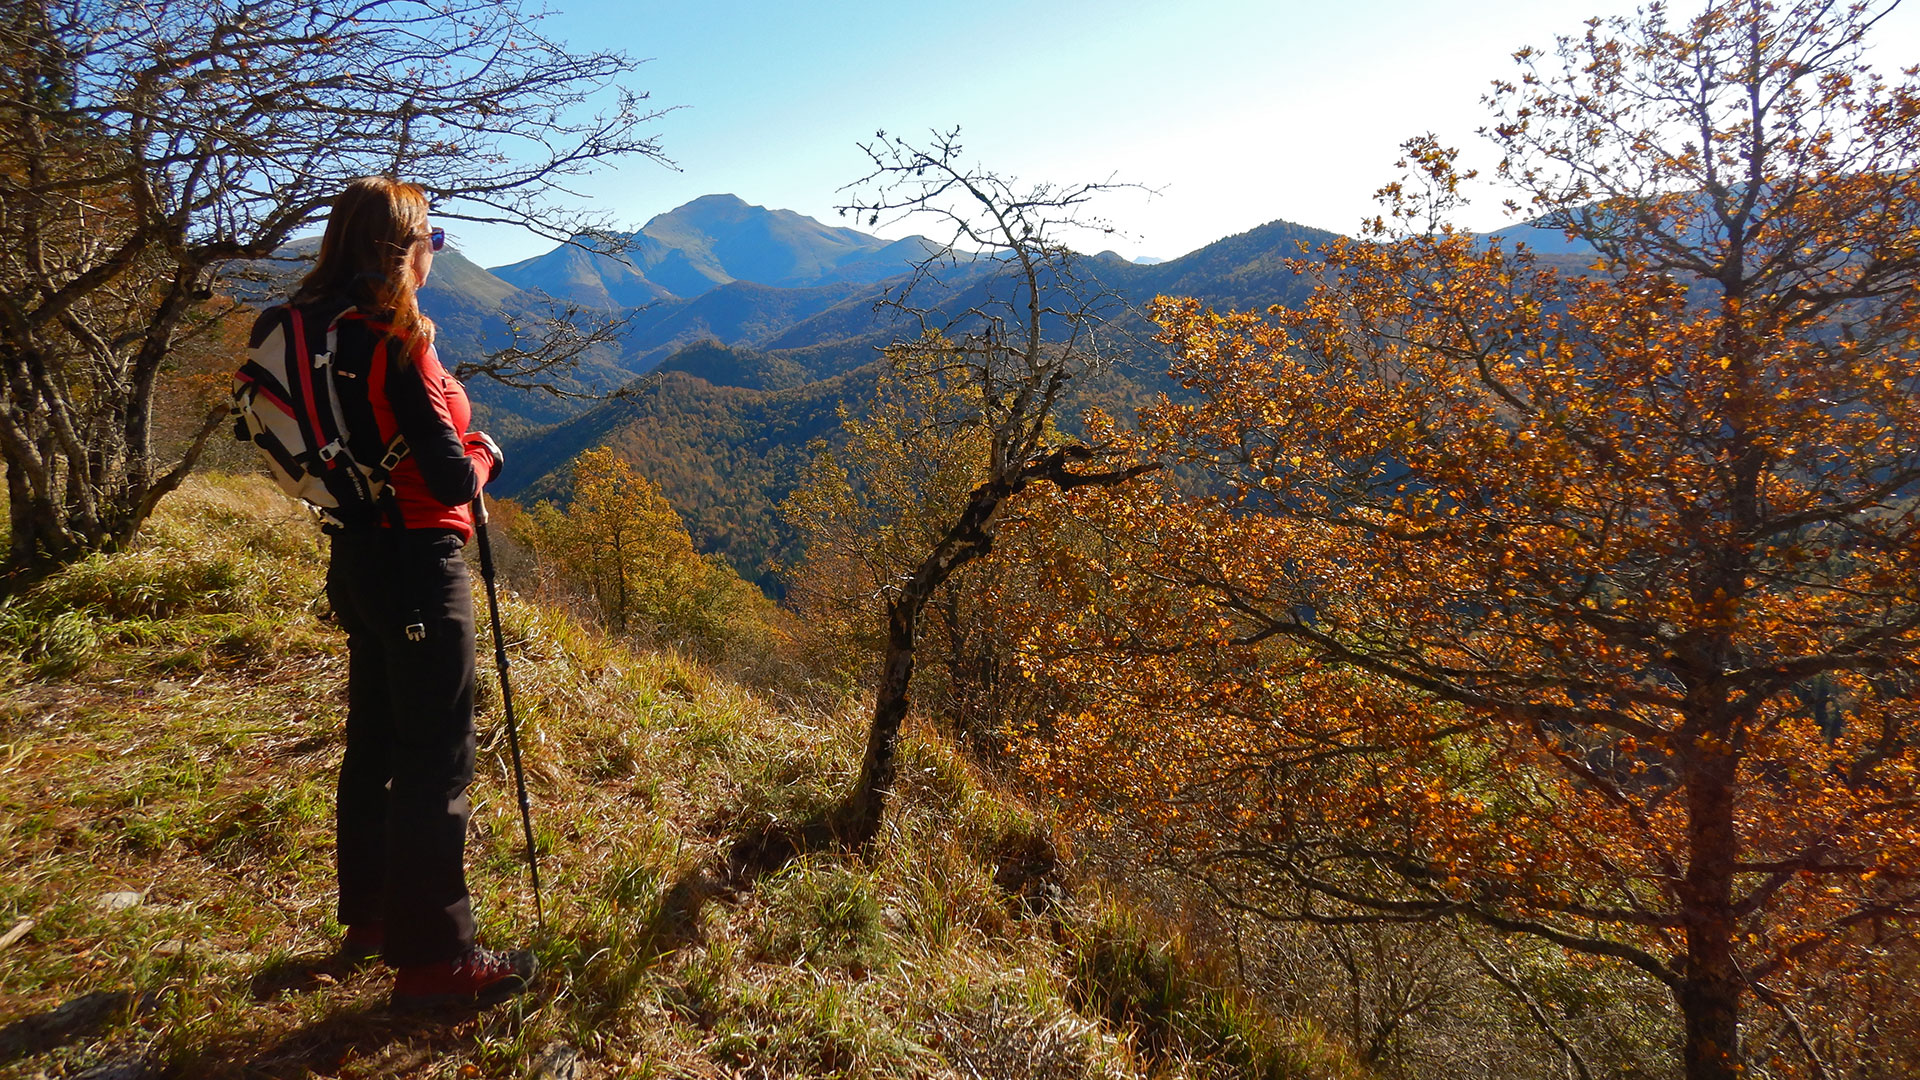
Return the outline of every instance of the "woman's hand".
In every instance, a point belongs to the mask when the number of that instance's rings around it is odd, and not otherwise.
[[[497,478],[504,464],[504,455],[497,443],[488,435],[481,431],[470,431],[463,438],[463,446],[470,451],[475,445],[484,448],[491,458],[491,469],[487,478],[489,483]]]

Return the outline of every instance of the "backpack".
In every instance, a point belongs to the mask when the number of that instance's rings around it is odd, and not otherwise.
[[[398,510],[387,483],[392,470],[410,451],[402,436],[382,444],[367,389],[371,368],[383,348],[338,350],[342,322],[359,321],[358,311],[350,305],[330,315],[287,304],[266,308],[257,319],[250,338],[247,360],[235,374],[232,404],[234,438],[258,446],[274,479],[285,492],[310,504],[334,526],[364,527],[378,524],[382,516],[397,520]]]

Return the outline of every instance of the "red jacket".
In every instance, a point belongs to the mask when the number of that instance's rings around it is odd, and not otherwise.
[[[469,540],[474,532],[470,505],[498,466],[484,445],[467,443],[472,406],[464,389],[441,365],[430,340],[386,338],[387,324],[358,312],[349,312],[340,319],[337,349],[378,349],[385,353],[384,361],[371,364],[367,390],[383,444],[404,435],[410,452],[391,472],[388,485],[399,510],[400,526],[411,529],[450,528]]]

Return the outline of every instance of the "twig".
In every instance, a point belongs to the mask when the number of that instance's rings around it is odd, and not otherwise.
[[[1815,1080],[1827,1080],[1829,1073],[1825,1064],[1819,1056],[1798,1018],[1779,997],[1757,980],[1748,977],[1747,983],[1757,997],[1776,1011],[1784,1020],[1796,1043],[1810,1064]]]
[[[1525,1007],[1536,1024],[1565,1054],[1581,1080],[1593,1080],[1592,1074],[1574,1046],[1558,1030],[1534,998],[1517,980],[1494,965],[1470,940],[1464,932],[1456,931],[1458,938],[1482,970],[1516,997]]]
[[[0,950],[7,948],[18,941],[35,927],[35,921],[29,917],[21,917],[4,935],[0,935]]]

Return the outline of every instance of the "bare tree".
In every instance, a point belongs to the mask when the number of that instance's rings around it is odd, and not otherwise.
[[[545,35],[540,18],[509,0],[9,0],[0,13],[0,404],[0,450],[7,462],[12,566],[117,547],[128,542],[157,501],[181,481],[222,418],[211,413],[178,460],[155,461],[151,432],[156,377],[173,349],[211,318],[223,266],[269,256],[297,231],[318,221],[347,179],[366,174],[393,174],[427,186],[439,218],[515,224],[561,240],[606,224],[562,205],[568,179],[604,161],[633,155],[664,161],[642,124],[653,116],[619,81],[636,63],[618,52],[574,52]]]
[[[954,572],[991,551],[1002,511],[1014,497],[1038,481],[1066,489],[1119,484],[1155,466],[1117,463],[1118,451],[1107,443],[1068,439],[1057,429],[1058,409],[1066,384],[1106,365],[1104,317],[1118,310],[1119,300],[1073,273],[1074,253],[1062,238],[1079,230],[1111,231],[1082,213],[1086,202],[1116,183],[1019,187],[1011,179],[965,163],[957,130],[936,134],[924,149],[883,132],[864,147],[874,170],[850,187],[867,190],[841,209],[874,225],[883,217],[931,215],[946,225],[946,239],[884,303],[907,316],[921,336],[896,342],[886,354],[895,367],[913,377],[942,378],[965,390],[963,415],[929,418],[929,422],[973,425],[985,434],[989,449],[985,474],[954,511],[939,538],[885,597],[886,635],[880,680],[860,774],[829,824],[842,843],[865,844],[876,834],[894,778],[898,734],[908,708],[917,630],[924,607]]]
[[[575,303],[552,301],[543,310],[520,317],[501,309],[499,314],[506,324],[507,342],[497,349],[489,350],[480,360],[456,363],[452,374],[463,381],[482,375],[516,390],[541,392],[561,399],[603,399],[628,397],[631,385],[602,391],[573,384],[563,378],[574,371],[582,357],[599,347],[616,344],[624,338],[640,308],[624,313],[591,308]]]

